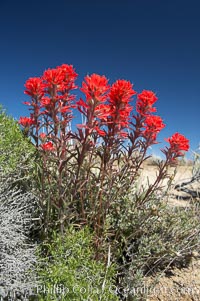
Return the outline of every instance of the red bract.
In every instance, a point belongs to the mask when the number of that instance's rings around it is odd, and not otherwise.
[[[70,90],[76,88],[74,82],[77,76],[77,74],[73,68],[73,66],[72,65],[68,65],[64,64],[62,65],[57,67],[53,69],[47,69],[44,73],[42,78],[45,84],[46,89],[47,87],[47,92],[51,92],[51,88],[52,89],[56,88],[57,92],[65,92]]]
[[[90,102],[93,106],[93,103],[98,104],[98,103],[106,101],[107,97],[107,94],[106,94],[110,87],[108,84],[108,80],[105,76],[101,76],[97,74],[92,74],[91,76],[87,76],[83,79],[86,81],[82,83],[82,87],[80,90],[85,94],[88,104],[90,104]]]
[[[125,102],[124,103],[131,101],[131,97],[137,93],[132,89],[133,85],[129,81],[123,80],[117,80],[112,86],[109,95],[110,99],[110,103],[111,103],[115,105]]]
[[[60,106],[59,111],[62,113],[67,113],[71,112],[71,106]]]
[[[146,115],[152,112],[156,112],[156,108],[151,107],[153,106],[153,105],[158,99],[153,91],[143,90],[142,93],[138,94],[137,107],[136,105],[137,112],[141,114],[142,115]]]
[[[111,105],[107,104],[101,104],[99,105],[95,108],[95,117],[96,117],[102,120],[103,121],[107,121],[107,119],[110,115],[111,117],[112,111]]]
[[[25,127],[29,127],[34,124],[35,124],[35,122],[33,118],[27,117],[20,117],[19,121],[18,122],[19,124]]]
[[[115,106],[112,107],[111,121],[115,126],[116,124],[117,129],[120,130],[124,128],[128,128],[129,127],[130,115],[131,110],[132,112],[132,107],[127,104],[121,104],[121,106],[119,108]]]
[[[45,140],[46,138],[46,134],[45,133],[41,133],[39,136],[41,140]]]
[[[138,94],[138,99],[142,101],[144,104],[144,105],[148,106],[152,106],[158,99],[156,96],[154,92],[146,90],[143,90],[142,93]]]
[[[97,125],[95,128],[94,126],[94,130],[100,135],[98,136],[105,136],[106,134],[107,133],[103,130],[101,130]]]
[[[79,100],[79,101],[76,102],[77,105],[85,108],[89,108],[89,105],[86,103],[84,101],[81,97]]]
[[[70,65],[64,64],[59,67],[59,69],[60,67],[64,75],[64,81],[67,82],[67,81],[73,83],[74,83],[74,82],[76,79],[78,75],[75,71],[75,70],[72,65]]]
[[[144,124],[145,129],[143,133],[143,136],[146,138],[151,138],[152,140],[156,140],[157,135],[165,126],[161,117],[157,116],[152,116],[150,115],[146,117]]]
[[[53,151],[55,149],[52,142],[50,141],[51,142],[47,142],[45,143],[40,145],[43,150],[46,151]]]
[[[133,85],[128,81],[124,80],[117,80],[112,86],[109,95],[110,97],[109,102],[111,107],[110,112],[110,118],[108,118],[108,123],[112,124],[112,135],[117,134],[119,134],[119,135],[124,137],[126,136],[124,132],[120,135],[120,132],[125,128],[129,128],[130,114],[131,110],[132,112],[132,108],[129,104],[130,100],[131,102],[131,98],[136,92],[132,89]]]
[[[26,81],[25,86],[26,89],[24,93],[32,97],[34,97],[39,96],[44,94],[44,84],[41,78],[37,77],[33,77],[35,78],[30,78]]]
[[[178,133],[175,133],[172,137],[165,139],[170,145],[170,149],[172,153],[176,153],[180,156],[184,154],[180,151],[188,151],[189,149],[189,140],[184,136]]]
[[[51,99],[48,97],[42,97],[41,102],[41,107],[47,107],[51,105]]]
[[[99,121],[98,123],[97,118],[102,119],[100,120],[106,119],[109,113],[109,110],[108,105],[101,104],[104,102],[108,99],[107,93],[110,87],[108,84],[108,80],[105,76],[101,76],[97,74],[92,74],[91,76],[87,76],[83,79],[86,80],[82,83],[82,87],[80,90],[85,94],[86,98],[86,102],[85,102],[81,99],[77,102],[77,106],[79,111],[86,116],[86,124],[81,128],[85,128],[87,129],[87,133],[92,133],[94,129],[94,131],[98,132],[101,136],[104,135],[104,131],[100,130],[99,125]]]
[[[64,76],[62,71],[60,67],[59,69],[58,67],[54,69],[50,69],[50,68],[45,71],[44,70],[43,79],[45,81],[47,86],[57,85],[61,83],[64,79]]]

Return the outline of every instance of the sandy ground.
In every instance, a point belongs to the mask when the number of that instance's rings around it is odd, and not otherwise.
[[[187,206],[188,204],[184,199],[189,197],[189,195],[183,192],[180,192],[174,189],[175,185],[180,184],[186,181],[186,182],[190,180],[192,176],[192,166],[190,166],[184,165],[186,166],[173,167],[168,170],[169,175],[173,178],[171,185],[171,189],[169,190],[168,197],[169,195],[168,200],[172,205],[179,206]],[[146,164],[143,168],[139,182],[140,187],[148,187],[149,184],[153,184],[156,179],[158,172],[158,170],[156,166]],[[165,189],[166,189],[169,178],[168,179],[164,179],[159,185]],[[192,189],[199,189],[199,183],[195,183],[188,186]]]
[[[152,294],[150,294],[147,300],[150,301],[200,301],[200,258],[194,258],[191,263],[189,267],[180,269],[174,269],[170,276],[164,276],[160,278],[159,282],[156,286],[154,292],[152,289]]]
[[[187,165],[183,166],[180,166],[176,168],[175,167],[171,167],[168,171],[169,175],[173,176],[175,172],[175,178],[174,176],[173,184],[177,184],[182,182],[183,181],[188,180],[191,178],[192,174],[192,166],[188,166]],[[157,167],[153,165],[146,164],[143,166],[143,170],[141,176],[141,184],[146,185],[147,185],[149,179],[150,184],[152,184],[155,180],[158,173]],[[168,180],[166,178],[162,183],[162,185],[166,185]]]
[[[191,264],[186,268],[179,269],[175,268],[168,276],[164,275],[160,278],[158,283],[146,301],[200,301],[200,254],[197,252],[192,260]],[[174,189],[174,185],[179,184],[188,180],[191,179],[192,173],[192,166],[178,166],[175,176],[172,183],[173,183],[172,187],[169,192],[169,196],[167,200],[171,205],[176,206],[189,206],[189,199],[184,199],[182,198],[189,195],[183,192],[179,192]],[[155,181],[157,172],[155,166],[149,165],[145,165],[141,175],[140,181],[140,185],[148,185],[148,181],[151,185]],[[190,186],[190,188],[200,189],[200,183],[196,183]],[[173,175],[174,171],[174,167],[169,170],[169,174]],[[167,183],[166,180],[162,184],[164,187]]]

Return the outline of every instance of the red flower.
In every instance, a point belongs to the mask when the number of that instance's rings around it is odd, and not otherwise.
[[[42,79],[38,77],[33,77],[35,78],[30,78],[26,81],[25,86],[26,89],[24,93],[29,95],[33,97],[40,95],[43,95],[44,93],[44,85]]]
[[[112,126],[112,135],[119,134],[120,136],[126,137],[126,133],[124,131],[122,135],[121,136],[120,133],[123,128],[127,128],[129,127],[130,115],[132,108],[129,104],[129,103],[132,99],[131,98],[136,92],[132,89],[133,85],[128,81],[124,80],[117,80],[112,86],[109,94],[110,112],[110,118],[108,115],[108,126],[110,123],[110,129]]]
[[[41,102],[41,107],[49,107],[51,104],[51,99],[48,97],[42,97]]]
[[[112,86],[109,94],[110,98],[110,103],[116,105],[119,103],[126,103],[130,101],[131,101],[131,97],[137,93],[132,89],[133,85],[129,81],[123,80],[117,80]]]
[[[158,116],[152,116],[150,115],[146,117],[144,124],[145,129],[143,133],[144,137],[149,138],[153,139],[151,140],[156,140],[156,137],[159,132],[165,127],[165,123],[164,125],[162,118]]]
[[[158,99],[155,94],[154,92],[146,90],[143,90],[142,93],[138,94],[138,99],[142,101],[145,104],[149,106],[152,106]]]
[[[117,132],[121,131],[123,128],[127,128],[129,127],[130,115],[131,110],[132,112],[132,107],[127,104],[123,103],[119,108],[115,106],[112,106],[111,109],[111,118],[108,118],[108,124],[112,124]]]
[[[103,130],[102,130],[97,126],[93,128],[95,129],[94,130],[101,136],[105,136],[106,134],[107,133]]]
[[[74,82],[76,79],[78,75],[75,71],[75,70],[72,65],[63,64],[59,67],[56,68],[61,68],[62,71],[64,75],[64,78],[65,82]]]
[[[45,143],[40,145],[43,150],[46,151],[51,151],[55,150],[55,149],[52,142],[47,142]]]
[[[108,80],[105,76],[101,76],[97,74],[92,74],[91,76],[87,76],[83,79],[86,81],[82,83],[82,87],[80,90],[85,94],[87,102],[92,105],[94,104],[92,103],[98,104],[98,103],[106,101],[107,97],[107,95],[106,94],[110,87],[108,84]]]
[[[100,134],[100,135],[104,135],[104,131],[101,131],[98,123],[97,118],[102,119],[106,119],[109,113],[109,110],[108,105],[101,104],[107,100],[107,93],[110,87],[108,84],[108,80],[105,76],[101,76],[97,74],[92,74],[91,76],[87,76],[83,79],[86,80],[82,83],[82,87],[80,90],[85,94],[86,98],[86,102],[85,102],[81,99],[76,103],[79,111],[86,117],[86,123],[84,126],[90,133],[94,130]]]
[[[107,121],[108,117],[111,116],[112,112],[112,110],[111,105],[107,104],[102,104],[98,105],[95,109],[95,117],[96,117],[102,120]]]
[[[35,124],[35,120],[33,118],[27,117],[20,117],[20,118],[18,122],[19,124],[25,127],[29,127],[34,124]]]
[[[185,137],[182,135],[178,133],[175,133],[172,137],[165,139],[170,144],[170,148],[171,152],[177,154],[178,156],[182,156],[184,154],[180,151],[188,151],[189,149],[189,140]]]
[[[48,69],[43,73],[43,77],[42,78],[45,83],[45,87],[48,89],[52,89],[56,86],[57,92],[65,92],[70,90],[76,88],[74,82],[77,77],[77,74],[73,68],[73,66],[72,65],[68,65],[64,64],[62,65],[57,67],[53,69]]]
[[[62,69],[63,68],[57,67],[56,68],[48,69],[43,73],[43,77],[42,77],[44,81],[47,88],[52,88],[57,85],[58,91],[61,84],[62,86],[65,79],[65,75]]]
[[[156,102],[158,98],[156,96],[154,92],[146,90],[143,90],[142,93],[138,94],[137,106],[136,108],[138,113],[143,114],[141,115],[146,115],[152,112],[156,112],[156,108],[154,108],[152,107],[155,102]]]
[[[41,140],[45,140],[46,138],[46,134],[44,133],[42,133],[39,135]]]
[[[64,113],[68,113],[72,111],[71,110],[72,106],[61,106],[60,108],[60,112],[64,114]]]
[[[81,98],[80,97],[79,101],[76,102],[77,105],[85,108],[89,108],[88,104],[84,102],[85,101]]]
[[[48,84],[52,85],[56,85],[60,84],[64,79],[64,76],[61,69],[60,68],[50,69],[50,68],[45,71],[44,70],[43,76],[43,80]]]

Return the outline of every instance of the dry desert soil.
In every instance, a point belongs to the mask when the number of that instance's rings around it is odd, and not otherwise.
[[[158,283],[152,291],[150,291],[147,301],[200,301],[200,253],[198,251],[194,253],[194,257],[188,266],[181,269],[175,268],[168,273],[168,275],[164,274],[159,278]],[[185,207],[190,206],[190,202],[191,200],[187,193],[177,191],[174,187],[176,185],[191,179],[192,175],[192,166],[188,165],[182,165],[177,167],[172,187],[169,192],[167,199],[170,205],[174,206],[178,206]],[[141,185],[147,185],[148,182],[151,183],[155,180],[156,176],[157,168],[150,164],[146,164],[142,172],[141,179]],[[191,184],[189,189],[200,189],[200,183],[199,182]],[[171,168],[170,175],[174,173],[175,168]],[[165,180],[162,184],[165,186],[167,182]],[[193,200],[200,203],[200,199]]]

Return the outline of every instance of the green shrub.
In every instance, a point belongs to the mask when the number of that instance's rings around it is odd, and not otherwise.
[[[116,253],[116,260],[119,264],[118,275],[118,287],[124,300],[141,300],[140,298],[145,296],[145,291],[141,294],[135,294],[134,288],[144,288],[145,277],[154,273],[159,274],[169,270],[173,266],[183,267],[189,263],[194,251],[198,250],[200,241],[199,206],[191,204],[185,208],[171,206],[159,198],[154,197],[144,204],[138,205],[136,195],[131,198],[126,196],[118,202],[118,209],[110,221],[117,234],[116,240],[114,241]]]
[[[1,167],[6,173],[18,169],[19,164],[27,165],[31,162],[28,163],[30,156],[34,154],[35,149],[29,139],[24,136],[21,131],[19,126],[15,120],[11,117],[7,116],[0,106],[0,163]]]
[[[44,249],[46,249],[46,255],[44,259],[42,259],[38,272],[41,284],[37,289],[40,301],[59,300],[80,300],[105,301],[110,300],[117,301],[118,299],[113,290],[115,271],[114,265],[106,266],[103,262],[99,262],[94,259],[94,250],[92,242],[93,236],[87,227],[80,230],[76,230],[72,227],[66,231],[66,235],[62,236],[54,233],[52,243],[43,243],[40,259],[44,256]]]
[[[6,115],[5,111],[0,107],[0,164],[2,172],[2,175],[11,176],[13,185],[19,183],[18,187],[22,188],[26,188],[28,191],[32,185],[32,181],[35,177],[34,171],[34,167],[36,155],[36,150],[31,142],[21,131],[19,126],[15,120],[11,117]]]

